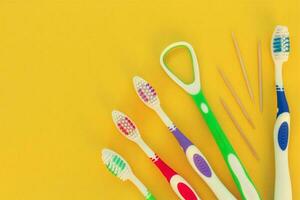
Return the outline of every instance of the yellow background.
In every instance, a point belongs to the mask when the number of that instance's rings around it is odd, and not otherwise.
[[[213,194],[186,162],[185,157],[174,138],[167,130],[154,112],[142,104],[134,92],[131,78],[135,75],[140,75],[150,82],[157,90],[163,107],[180,129],[203,151],[222,180],[235,195],[239,195],[235,186],[208,129],[190,97],[167,77],[159,65],[159,55],[166,45],[179,40],[186,40],[193,44],[199,58],[202,87],[212,108],[264,199],[272,200],[274,180],[273,127],[276,110],[276,104],[274,82],[274,69],[270,54],[270,37],[276,24],[288,25],[291,35],[292,53],[284,68],[284,81],[292,115],[291,122],[291,136],[289,156],[294,199],[300,200],[300,169],[300,145],[299,74],[300,63],[298,58],[300,45],[299,30],[300,4],[298,0],[281,1],[277,0],[252,0],[174,1],[60,0],[37,1],[31,0],[0,0],[0,200],[84,200],[143,199],[140,194],[130,182],[123,183],[109,173],[100,160],[100,152],[102,148],[109,147],[120,153],[129,162],[137,176],[148,186],[158,199],[166,200],[176,198],[163,177],[135,144],[127,140],[116,131],[111,119],[111,110],[115,108],[127,113],[137,124],[145,141],[165,160],[191,183],[203,199],[214,199]],[[237,90],[257,127],[254,131],[245,120],[217,71],[216,66],[221,66]],[[219,102],[219,96],[225,99],[261,157],[260,162],[256,161],[250,153]],[[255,104],[251,103],[242,76],[231,38],[231,31],[235,32],[244,58],[255,97]],[[257,52],[257,42],[262,39],[263,52],[264,112],[260,113],[258,107]]]

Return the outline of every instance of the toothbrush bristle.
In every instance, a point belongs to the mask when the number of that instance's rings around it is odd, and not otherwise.
[[[140,77],[136,76],[133,79],[135,89],[137,93],[140,98],[146,105],[151,106],[152,104],[152,106],[159,103],[159,99],[155,90],[148,82]]]
[[[287,52],[291,51],[290,50],[290,46],[289,37],[283,36],[276,36],[273,41],[273,49],[274,53]]]
[[[107,168],[113,175],[118,177],[119,178],[124,181],[128,178],[128,174],[130,173],[130,168],[126,161],[118,154],[115,152],[111,150],[107,149],[103,149],[102,152],[102,159]]]
[[[138,130],[136,126],[132,120],[127,116],[125,114],[118,111],[113,111],[112,113],[112,117],[115,124],[117,128],[122,134],[130,139],[134,139],[139,135]]]
[[[274,59],[279,60],[286,61],[288,57],[290,50],[290,40],[289,35],[288,28],[284,26],[277,26],[273,34],[272,45],[272,54]]]
[[[117,124],[119,128],[120,129],[125,133],[123,134],[129,135],[131,133],[135,130],[135,127],[133,123],[126,117],[121,119],[120,120]]]

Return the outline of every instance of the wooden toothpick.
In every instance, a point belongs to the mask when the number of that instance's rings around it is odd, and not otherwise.
[[[262,84],[263,86],[262,77],[262,56],[261,41],[259,41],[258,44],[258,72],[259,88],[259,104],[260,112],[264,111],[263,110],[263,88]]]
[[[240,51],[238,43],[235,36],[233,32],[232,33],[232,37],[234,44],[235,48],[240,64],[243,74],[244,79],[247,87],[248,92],[252,101],[254,102],[254,98],[250,82],[248,78],[247,72],[246,69],[243,58],[242,59],[241,51]]]
[[[241,100],[237,94],[235,90],[229,80],[225,75],[225,73],[220,69],[222,68],[217,67],[218,70],[220,75],[224,82],[227,87],[237,103],[243,114],[251,126],[255,129],[255,126],[250,116],[246,110]]]
[[[249,141],[240,125],[239,125],[237,121],[234,117],[229,109],[229,108],[225,102],[223,101],[221,97],[220,96],[220,101],[223,107],[228,115],[232,121],[234,125],[240,134],[242,138],[250,150],[253,156],[259,161],[260,159],[256,151]]]

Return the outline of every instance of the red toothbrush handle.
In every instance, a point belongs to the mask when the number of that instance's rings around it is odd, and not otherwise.
[[[173,190],[181,200],[200,200],[200,199],[193,188],[190,185],[184,178],[179,175],[162,160],[161,160],[157,155],[155,159],[151,159],[154,164],[158,167],[162,174],[163,174],[170,184]]]

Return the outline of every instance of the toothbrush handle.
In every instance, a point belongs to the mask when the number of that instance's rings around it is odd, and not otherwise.
[[[152,159],[152,162],[157,166],[168,181],[171,186],[171,187],[178,197],[182,200],[200,200],[200,199],[193,188],[190,185],[184,178],[179,175],[162,160],[161,160],[157,155],[155,159]]]
[[[211,110],[201,90],[198,94],[192,96],[205,121],[209,128],[220,150],[227,165],[236,184],[241,194],[243,199],[252,200],[259,200],[260,197],[253,183],[237,155],[226,136],[217,120]]]
[[[274,200],[280,200],[284,199],[287,200],[292,200],[292,193],[290,175],[289,171],[288,154],[288,149],[290,126],[290,115],[287,102],[285,96],[283,88],[277,88],[277,104],[278,110],[277,117],[274,128],[274,138],[275,160],[275,191]]]
[[[185,152],[188,161],[192,167],[211,189],[219,200],[236,200],[236,199],[229,191],[219,179],[211,167],[208,161],[205,157],[196,146],[192,144],[192,143],[179,129],[174,126],[174,128],[170,129],[174,135]]]

